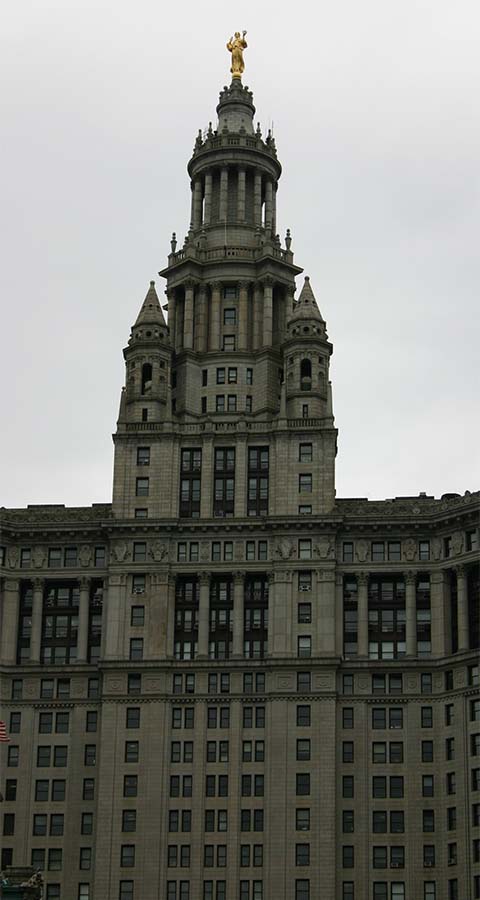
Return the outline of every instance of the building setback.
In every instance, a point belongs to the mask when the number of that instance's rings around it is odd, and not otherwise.
[[[220,94],[217,126],[198,136],[188,168],[192,192],[191,222],[183,248],[173,239],[165,270],[168,326],[152,281],[124,351],[126,373],[116,433],[113,502],[84,508],[44,506],[0,510],[1,641],[0,700],[11,743],[1,743],[2,866],[33,866],[44,871],[46,900],[473,900],[480,897],[479,494],[403,497],[378,502],[335,498],[336,437],[329,370],[332,347],[308,277],[295,301],[296,265],[288,231],[283,247],[276,231],[276,198],[281,169],[273,137],[255,130],[253,96],[237,76]]]

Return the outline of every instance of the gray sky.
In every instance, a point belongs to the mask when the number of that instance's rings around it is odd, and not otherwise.
[[[219,89],[230,80],[226,40],[235,29],[248,29],[244,82],[253,90],[258,120],[267,128],[272,120],[283,172],[278,195],[279,232],[291,227],[296,261],[309,274],[334,347],[331,373],[339,441],[337,495],[377,497],[478,489],[479,416],[477,411],[479,326],[479,157],[480,8],[477,0],[368,0],[219,3],[100,0],[19,0],[4,9],[0,35],[1,123],[0,203],[2,330],[0,373],[2,388],[0,459],[0,505],[13,506],[44,502],[86,505],[111,499],[114,430],[124,375],[122,351],[150,281],[165,264],[172,230],[183,240],[189,219],[189,186],[185,168],[198,130],[214,118]]]

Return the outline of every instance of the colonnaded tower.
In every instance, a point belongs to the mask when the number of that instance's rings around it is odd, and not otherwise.
[[[297,275],[289,231],[283,247],[276,229],[276,196],[281,173],[274,138],[255,125],[252,93],[241,81],[243,37],[231,38],[233,83],[220,92],[217,124],[198,134],[188,168],[192,191],[191,222],[182,248],[173,239],[165,270],[168,325],[152,281],[124,351],[126,374],[116,434],[113,502],[85,508],[42,506],[1,510],[1,703],[11,742],[1,744],[2,868],[31,865],[44,871],[46,900],[473,900],[480,897],[480,768],[478,494],[403,497],[381,501],[335,498],[334,472],[337,442],[329,369],[332,347],[308,277],[294,300]]]

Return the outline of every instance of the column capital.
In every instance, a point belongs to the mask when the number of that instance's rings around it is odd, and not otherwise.
[[[245,579],[246,573],[245,571],[236,571],[232,573],[233,575],[233,579],[234,583],[243,583],[244,579]]]
[[[210,584],[211,574],[211,572],[207,571],[201,571],[198,576],[200,584],[201,585],[205,586]]]
[[[199,294],[202,299],[206,297],[207,295],[207,284],[204,282],[197,282],[198,290],[199,290]]]
[[[35,591],[43,591],[43,590],[45,583],[45,578],[35,577],[32,582],[34,592]]]
[[[370,573],[361,571],[356,573],[357,581],[358,586],[368,586],[369,578],[369,574]]]
[[[80,590],[85,591],[85,590],[89,590],[91,583],[92,579],[88,576],[83,576],[78,580],[79,582]]]
[[[413,570],[409,570],[404,573],[404,576],[406,584],[415,584],[416,582],[417,575],[417,571]]]
[[[273,584],[275,581],[275,571],[272,570],[266,573],[269,584]]]
[[[258,279],[261,284],[265,287],[273,287],[275,281],[272,275],[264,275]]]
[[[212,291],[221,291],[223,284],[221,281],[213,281],[211,282],[210,283],[210,287]]]
[[[193,290],[198,283],[195,279],[191,277],[186,277],[183,283],[185,288],[185,289],[192,290]]]
[[[4,583],[4,589],[11,592],[18,591],[20,586],[20,582],[19,579],[5,578]]]
[[[465,578],[467,573],[466,566],[462,564],[461,564],[454,566],[454,570],[456,574],[457,578]]]
[[[252,279],[240,279],[238,282],[239,289],[242,290],[248,290],[252,283]]]

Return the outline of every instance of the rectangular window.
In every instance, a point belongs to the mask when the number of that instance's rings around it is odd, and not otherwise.
[[[227,448],[215,448],[214,459],[214,516],[219,517],[230,517],[234,515],[235,483],[235,447]]]
[[[149,495],[149,477],[136,477],[136,497],[145,496]]]
[[[371,556],[372,562],[385,562],[385,546],[384,542],[372,542],[371,547]]]
[[[312,476],[310,473],[306,474],[304,473],[299,474],[299,479],[298,488],[299,492],[308,493],[312,493]]]
[[[343,542],[343,551],[342,555],[344,563],[350,563],[354,562],[354,546],[353,542]]]
[[[236,347],[236,340],[235,335],[223,335],[223,342],[222,347],[223,351],[227,352],[231,352],[235,351]]]
[[[299,462],[305,463],[312,462],[313,456],[313,445],[310,443],[299,443]]]
[[[419,561],[428,561],[430,558],[430,540],[419,541]]]
[[[312,557],[312,543],[311,539],[300,539],[298,542],[298,555],[299,559],[306,560],[310,560]]]

